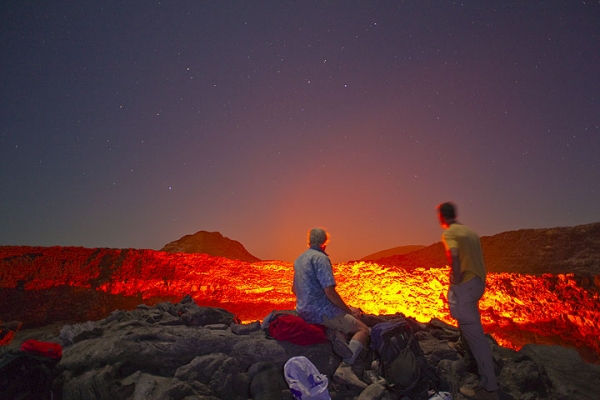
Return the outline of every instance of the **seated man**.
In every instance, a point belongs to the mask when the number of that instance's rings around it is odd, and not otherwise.
[[[339,331],[352,336],[348,344],[347,355],[334,374],[333,379],[364,388],[368,386],[358,378],[350,368],[364,347],[369,336],[369,328],[360,320],[361,310],[348,306],[336,291],[336,284],[333,274],[331,261],[325,251],[329,238],[328,232],[321,228],[313,228],[308,233],[308,249],[297,258],[294,263],[294,279],[292,290],[296,297],[296,309],[299,315],[309,323],[321,324],[335,332]]]

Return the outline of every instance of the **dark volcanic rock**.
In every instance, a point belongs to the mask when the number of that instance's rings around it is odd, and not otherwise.
[[[175,241],[169,243],[162,248],[161,251],[172,253],[203,253],[220,257],[226,257],[231,259],[252,262],[261,261],[259,259],[248,252],[240,242],[224,237],[220,232],[214,232],[200,231],[192,235],[187,235]]]
[[[354,367],[358,376],[370,385],[362,391],[334,383],[331,377],[340,360],[335,354],[330,343],[304,346],[268,339],[258,323],[240,327],[227,310],[199,307],[187,296],[179,303],[160,303],[153,307],[142,305],[132,311],[115,311],[107,319],[75,325],[64,325],[60,331],[20,331],[10,346],[15,347],[28,337],[59,342],[65,347],[54,384],[56,399],[74,400],[87,399],[228,399],[257,399],[268,400],[293,398],[283,378],[283,365],[290,357],[304,355],[323,373],[329,377],[329,389],[333,399],[396,399],[383,385],[371,381],[373,374],[370,365],[373,355],[369,350],[364,350]],[[596,399],[600,393],[600,365],[585,364],[575,351],[555,346],[528,345],[518,352],[500,347],[491,341],[500,388],[500,399]],[[457,329],[438,320],[425,324],[414,323],[416,334],[430,364],[436,367],[452,385],[454,400],[464,399],[457,391],[461,385],[477,381],[468,360],[448,345],[458,339]],[[385,320],[394,316],[371,316],[371,322]]]
[[[482,238],[482,244],[488,269],[493,272],[512,272],[532,274],[550,273],[554,274],[570,272],[580,274],[600,275],[600,222],[572,227],[562,227],[543,229],[526,229],[505,232],[489,237]]]

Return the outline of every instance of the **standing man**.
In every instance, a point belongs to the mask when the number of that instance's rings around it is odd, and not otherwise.
[[[343,342],[347,355],[335,372],[333,376],[335,380],[362,388],[366,388],[368,386],[356,376],[351,367],[364,347],[369,336],[369,328],[360,320],[361,314],[360,310],[347,305],[336,290],[336,284],[333,274],[331,262],[325,250],[329,240],[329,234],[322,228],[313,228],[308,233],[308,249],[297,258],[294,263],[294,278],[292,290],[296,297],[296,309],[299,315],[309,323],[325,325],[332,332],[342,332],[347,335],[352,334],[351,339],[347,345]]]
[[[468,227],[459,223],[456,219],[456,206],[452,203],[443,203],[438,206],[437,210],[440,223],[443,229],[442,240],[445,246],[449,264],[451,268],[448,295],[449,309],[451,314],[457,321],[461,335],[466,341],[477,364],[480,380],[476,388],[464,387],[460,388],[460,393],[470,398],[477,399],[498,399],[498,386],[494,371],[493,359],[490,345],[482,327],[478,303],[485,290],[486,272],[482,250],[479,236]]]

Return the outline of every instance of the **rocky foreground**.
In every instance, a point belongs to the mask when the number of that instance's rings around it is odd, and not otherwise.
[[[115,311],[105,319],[51,329],[23,330],[17,333],[8,349],[17,347],[28,338],[59,342],[63,347],[63,355],[54,384],[55,399],[75,400],[92,399],[129,400],[206,399],[257,399],[268,400],[293,398],[283,377],[283,365],[290,357],[304,355],[323,373],[329,377],[329,388],[332,399],[396,399],[379,383],[369,381],[372,352],[365,350],[355,365],[355,371],[369,386],[362,391],[336,383],[330,378],[341,360],[335,354],[330,343],[302,346],[267,338],[258,321],[248,324],[238,324],[234,315],[223,309],[198,306],[189,295],[177,303],[160,303],[152,307],[143,304],[130,311]],[[500,399],[597,399],[600,395],[600,365],[585,363],[575,350],[558,346],[526,345],[519,352],[499,346],[490,338],[500,385]],[[453,399],[464,399],[457,391],[462,384],[476,382],[473,366],[448,344],[458,340],[458,329],[434,318],[427,324],[419,324],[420,328],[416,334],[429,362],[436,367],[453,386]],[[373,323],[392,316],[370,316]]]

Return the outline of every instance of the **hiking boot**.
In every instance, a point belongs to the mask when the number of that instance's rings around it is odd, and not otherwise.
[[[364,389],[368,386],[365,382],[361,381],[357,376],[352,370],[351,365],[344,363],[342,363],[336,370],[333,375],[333,380],[338,383],[359,388]]]
[[[328,338],[332,344],[334,353],[340,357],[340,358],[345,359],[352,357],[353,352],[345,341],[340,338],[335,330],[329,329],[326,334]]]
[[[470,387],[464,386],[460,388],[459,392],[466,397],[477,400],[497,400],[499,399],[497,391],[488,391],[481,387]]]

